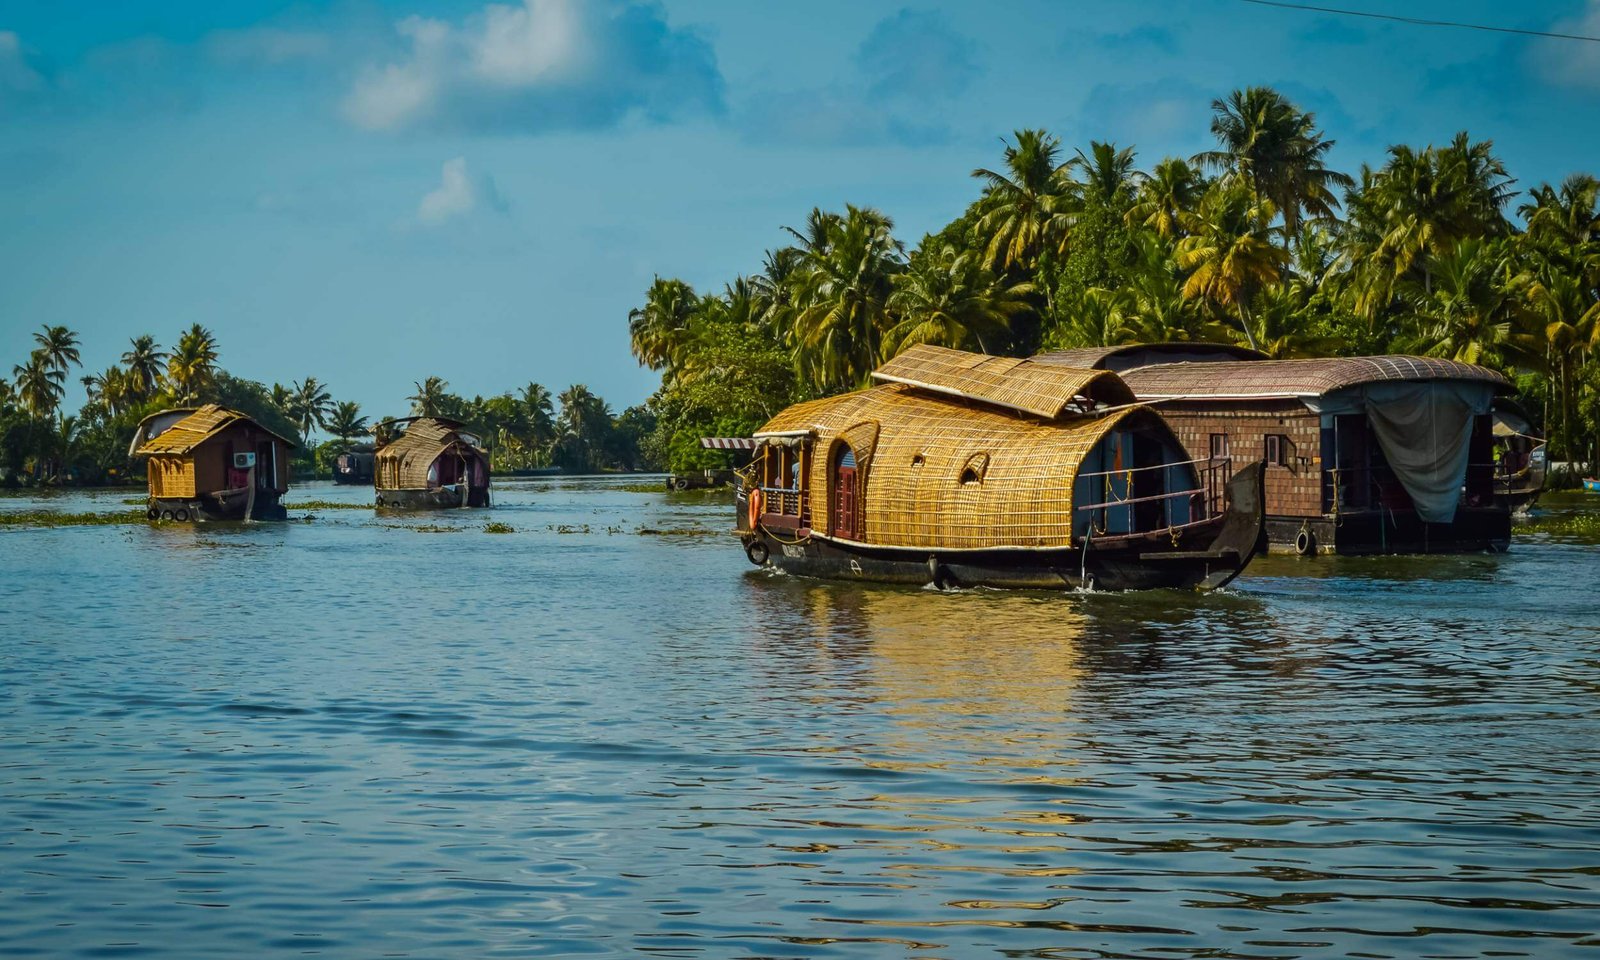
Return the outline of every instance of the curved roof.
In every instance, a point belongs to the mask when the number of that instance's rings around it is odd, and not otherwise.
[[[398,485],[393,489],[424,489],[428,486],[427,471],[441,453],[459,444],[467,447],[480,455],[485,455],[486,451],[470,442],[460,429],[461,423],[445,418],[419,417],[407,418],[411,424],[402,435],[375,451],[376,463],[390,465],[390,471],[398,469]]]
[[[1319,396],[1350,387],[1392,381],[1461,380],[1488,383],[1499,389],[1509,386],[1509,381],[1497,372],[1483,367],[1451,360],[1400,355],[1368,357],[1206,362],[1159,363],[1126,371],[1121,376],[1141,400],[1198,398],[1211,399],[1262,399]]]
[[[149,415],[141,421],[134,435],[135,448],[129,452],[134,456],[148,456],[157,454],[186,455],[201,444],[230,427],[242,423],[247,424],[276,438],[292,448],[296,446],[293,442],[264,427],[247,415],[213,404],[207,404],[197,408],[172,408]],[[146,438],[149,425],[154,421],[177,414],[187,414],[153,436]]]
[[[832,503],[829,466],[836,439],[849,444],[867,477],[864,488],[864,530],[859,539],[872,545],[932,549],[1037,549],[1072,545],[1074,492],[1081,463],[1105,434],[1132,418],[1137,427],[1172,436],[1162,420],[1143,407],[1130,407],[1102,416],[1045,421],[1002,410],[963,403],[900,384],[887,384],[840,396],[799,404],[779,413],[756,436],[781,437],[808,434],[815,436],[808,476],[815,532],[823,536],[827,505]],[[969,468],[981,479],[961,482]]]
[[[1170,342],[1080,348],[1048,352],[1034,357],[1040,362],[1084,369],[1109,370],[1119,372],[1151,364],[1188,361],[1266,360],[1268,355],[1246,347],[1229,344],[1202,342],[1174,341]]]
[[[1111,373],[1011,357],[992,356],[927,345],[915,345],[876,369],[872,375],[875,380],[900,384],[1011,409],[1051,420],[1062,416],[1073,402],[1082,400],[1117,405],[1134,402],[1133,394]]]

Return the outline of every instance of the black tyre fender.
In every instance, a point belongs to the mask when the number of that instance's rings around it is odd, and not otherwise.
[[[1302,557],[1315,555],[1317,549],[1317,543],[1315,535],[1306,527],[1302,527],[1297,534],[1294,543],[1296,553]]]
[[[173,519],[173,511],[164,508],[160,513],[160,520],[169,521]]]
[[[156,507],[152,506],[147,509],[147,518],[152,521],[158,520],[160,517],[160,510]]]
[[[746,555],[750,562],[757,566],[765,566],[770,557],[770,551],[766,543],[759,539],[753,539],[746,546]]]
[[[690,482],[687,478],[679,477],[672,480],[673,488],[678,491],[687,491],[690,487]]]
[[[172,512],[172,519],[179,522],[187,522],[190,518],[190,513],[187,508],[179,507]]]

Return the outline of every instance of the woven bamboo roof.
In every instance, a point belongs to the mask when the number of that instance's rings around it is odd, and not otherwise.
[[[1510,386],[1505,377],[1491,369],[1450,360],[1399,355],[1369,357],[1174,363],[1155,364],[1122,372],[1123,381],[1143,400],[1180,399],[1261,399],[1321,396],[1341,389],[1373,383],[1396,381],[1463,380],[1492,384],[1497,388]]]
[[[1048,419],[1058,418],[1078,398],[1115,405],[1133,402],[1134,397],[1114,374],[1016,358],[991,356],[927,345],[916,345],[879,367],[872,375],[876,380],[901,384],[1019,411]]]
[[[187,415],[156,435],[147,439],[133,451],[133,455],[146,456],[162,454],[175,455],[186,455],[210,438],[233,426],[242,422],[271,435],[293,448],[295,444],[262,426],[247,415],[213,404],[208,404],[198,408],[177,408],[158,412],[142,419],[135,437],[142,436],[151,420],[188,411]]]
[[[375,454],[377,464],[398,464],[399,489],[422,489],[428,486],[427,475],[428,469],[441,453],[458,445],[483,456],[487,452],[467,440],[459,422],[445,418],[420,417],[407,419],[410,424],[402,435],[378,449]]]
[[[1121,423],[1160,433],[1177,447],[1165,423],[1146,409],[1134,406],[1103,416],[1045,420],[940,396],[901,384],[886,384],[849,394],[795,405],[768,422],[756,436],[814,435],[808,473],[814,528],[820,532],[832,499],[830,465],[838,440],[849,444],[865,477],[862,540],[873,545],[938,550],[1066,547],[1072,545],[1075,487],[1080,464],[1101,438]],[[976,482],[961,482],[968,468],[981,478]]]
[[[1200,356],[1221,361],[1230,360],[1266,360],[1267,355],[1249,348],[1230,344],[1199,342],[1174,341],[1160,343],[1089,347],[1055,351],[1039,354],[1033,360],[1075,368],[1120,371],[1154,363],[1169,362]]]

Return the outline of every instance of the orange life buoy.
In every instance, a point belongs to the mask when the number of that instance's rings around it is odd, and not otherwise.
[[[762,492],[760,488],[753,488],[750,492],[748,499],[748,523],[750,531],[756,531],[759,526],[759,520],[762,513]]]

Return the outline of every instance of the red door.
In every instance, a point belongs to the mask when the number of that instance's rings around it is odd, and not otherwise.
[[[858,537],[857,470],[854,453],[849,447],[845,447],[836,466],[834,482],[835,497],[834,510],[834,534],[841,538],[854,540]]]

